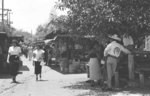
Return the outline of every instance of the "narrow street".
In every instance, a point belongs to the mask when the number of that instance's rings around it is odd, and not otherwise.
[[[86,74],[62,74],[46,66],[43,66],[43,71],[42,80],[40,81],[36,81],[35,79],[32,63],[33,62],[29,61],[23,57],[24,58],[22,58],[24,62],[23,66],[27,66],[22,69],[23,74],[18,75],[17,80],[21,83],[17,84],[12,84],[11,82],[11,78],[7,77],[9,78],[5,79],[0,78],[0,96],[144,96],[144,95],[136,93],[122,92],[113,92],[115,93],[109,92],[102,92],[100,86],[92,87],[87,83],[84,81],[88,80]],[[145,95],[148,96],[150,95]],[[135,94],[137,95],[134,95]]]
[[[21,83],[17,84],[12,84],[11,82],[11,78],[9,78],[9,75],[7,79],[0,79],[1,81],[0,92],[0,96],[76,96],[81,93],[85,92],[89,92],[91,90],[86,89],[80,90],[82,89],[75,88],[75,90],[71,88],[74,84],[79,83],[77,86],[73,86],[74,87],[78,87],[80,83],[78,82],[83,82],[87,80],[86,75],[87,74],[74,74],[64,75],[46,66],[43,66],[42,71],[43,69],[42,80],[38,81],[35,80],[35,77],[33,73],[34,73],[33,66],[31,61],[29,61],[23,57],[22,60],[23,58],[24,64],[23,62],[22,74],[20,74],[17,76],[17,80]]]

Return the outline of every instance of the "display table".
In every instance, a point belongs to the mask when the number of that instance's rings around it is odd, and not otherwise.
[[[150,52],[146,51],[134,50],[132,54],[128,55],[128,67],[129,71],[128,69],[129,73],[129,80],[131,81],[135,80],[135,74],[138,74],[139,75],[140,85],[143,86],[144,84],[144,78],[149,77],[150,75],[150,63],[149,65],[150,61]]]

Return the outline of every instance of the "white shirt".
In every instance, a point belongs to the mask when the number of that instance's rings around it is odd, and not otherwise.
[[[124,34],[123,38],[123,42],[124,46],[133,45],[134,44],[133,39],[131,36],[125,36]]]
[[[119,57],[121,52],[122,51],[127,54],[131,52],[125,48],[120,44],[115,41],[114,41],[109,44],[107,46],[104,51],[104,56],[111,55],[112,56]]]
[[[82,46],[79,44],[75,44],[75,49],[82,49]]]
[[[14,48],[14,46],[10,46],[8,52],[10,55],[19,55],[21,52],[21,48],[19,46],[15,46]]]
[[[43,54],[46,52],[44,50],[40,49],[41,50],[37,50],[33,51],[33,54],[35,54],[35,57],[32,59],[35,61],[42,61],[43,59]]]

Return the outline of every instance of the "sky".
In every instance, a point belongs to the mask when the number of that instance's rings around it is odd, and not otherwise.
[[[36,32],[36,29],[38,25],[43,24],[48,21],[50,12],[53,8],[54,5],[57,0],[4,0],[4,8],[9,9],[13,10],[12,11],[11,17],[11,21],[14,23],[11,25],[17,29],[21,29],[25,31],[31,32],[31,29],[33,34]],[[2,5],[2,0],[0,0],[0,5],[1,3]],[[1,5],[0,6],[1,8]]]

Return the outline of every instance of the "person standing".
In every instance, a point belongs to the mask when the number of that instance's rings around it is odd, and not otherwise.
[[[12,81],[13,83],[17,83],[16,78],[17,75],[19,70],[19,64],[21,53],[21,49],[17,44],[19,43],[15,40],[12,40],[12,46],[9,47],[8,54],[8,63],[10,63],[10,73],[12,76]]]
[[[60,62],[59,66],[60,64],[60,71],[64,73],[67,73],[68,70],[67,70],[69,66],[68,53],[69,52],[66,51],[62,52]]]
[[[32,59],[33,51],[33,47],[30,45],[29,44],[28,51],[28,56],[30,62]]]
[[[102,76],[101,71],[100,62],[99,62],[101,58],[100,56],[100,52],[98,51],[98,47],[99,48],[97,44],[98,44],[97,42],[95,45],[94,43],[94,47],[93,45],[90,53],[89,55],[90,57],[89,64],[88,62],[89,66],[89,75],[91,82],[91,86],[93,86],[99,83],[100,80],[102,80]]]
[[[124,34],[122,38],[123,38],[123,45],[128,48],[131,49],[133,49],[134,45],[134,42],[132,36],[126,33],[127,34]]]
[[[48,60],[47,61],[49,66],[53,65],[52,64],[52,48],[50,47],[48,51]]]
[[[33,51],[33,58],[34,68],[35,68],[34,72],[36,76],[36,80],[38,80],[38,75],[40,78],[41,80],[41,73],[42,69],[41,62],[45,61],[42,59],[44,59],[44,55],[45,51],[43,50],[41,45],[37,45],[36,49]]]
[[[119,35],[114,34],[116,35],[111,36],[110,39],[111,39],[111,43],[109,43],[106,47],[104,51],[104,55],[106,58],[107,73],[107,77],[108,81],[107,79],[108,90],[112,90],[112,79],[116,71],[118,60],[119,62],[119,57],[122,51],[123,52],[127,54],[130,54],[130,51],[124,47],[121,43],[121,39],[117,36]]]

